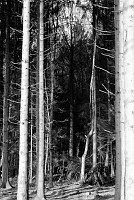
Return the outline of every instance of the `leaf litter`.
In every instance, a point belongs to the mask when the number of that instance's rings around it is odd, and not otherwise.
[[[102,187],[90,186],[92,185],[84,184],[83,185],[79,182],[74,182],[70,184],[65,183],[57,184],[57,185],[55,184],[53,188],[49,189],[48,186],[46,186],[45,193],[46,200],[69,200],[114,200],[115,187],[114,186]],[[17,188],[7,189],[0,188],[0,200],[16,200],[17,198]],[[33,186],[29,188],[29,199],[33,199],[36,193],[36,190],[34,186]]]

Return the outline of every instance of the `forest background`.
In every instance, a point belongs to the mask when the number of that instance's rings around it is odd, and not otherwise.
[[[29,2],[30,15],[29,32],[29,40],[28,63],[29,73],[27,81],[28,96],[27,131],[27,140],[25,145],[28,163],[27,167],[28,171],[28,177],[30,184],[34,180],[38,181],[39,163],[41,139],[40,134],[44,135],[43,141],[44,161],[43,172],[46,180],[49,184],[49,187],[53,187],[53,182],[68,181],[76,181],[87,182],[93,185],[105,185],[114,184],[115,180],[115,111],[114,105],[115,99],[115,43],[114,8],[114,2],[106,0],[76,1],[61,1],[54,0],[50,1],[33,1]],[[18,175],[19,161],[19,148],[21,144],[20,134],[23,138],[24,133],[20,127],[21,122],[20,115],[20,111],[21,93],[23,90],[21,81],[23,72],[21,66],[23,66],[22,53],[22,42],[24,39],[24,11],[23,4],[27,1],[15,0],[8,1],[2,0],[0,2],[0,61],[0,98],[1,106],[0,119],[1,147],[2,187],[9,187],[13,178]],[[43,122],[44,131],[40,131]],[[42,77],[43,84],[40,82]],[[40,68],[42,64],[43,68]]]

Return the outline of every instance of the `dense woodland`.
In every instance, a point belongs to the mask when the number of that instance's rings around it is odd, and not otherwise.
[[[130,113],[133,113],[133,89],[134,85],[132,79],[133,71],[130,63],[128,62],[129,58],[133,58],[134,47],[129,49],[128,43],[133,41],[132,32],[134,36],[134,25],[128,24],[131,20],[134,24],[134,2],[129,0],[125,1],[103,0],[24,0],[0,0],[0,117],[0,146],[1,188],[6,188],[17,187],[17,200],[28,200],[28,186],[33,184],[36,189],[37,193],[34,200],[45,199],[45,185],[50,188],[53,188],[55,184],[78,182],[82,185],[86,184],[97,187],[115,185],[115,175],[117,172],[116,181],[116,200],[131,200],[129,192],[127,196],[120,196],[126,189],[130,183],[123,185],[121,181],[124,173],[127,174],[125,166],[131,166],[131,173],[134,169],[132,163],[125,161],[124,155],[128,156],[126,159],[130,160],[128,149],[130,143],[134,140],[132,135],[128,140],[124,132],[131,133],[131,129],[134,124],[130,122],[134,117]],[[124,70],[130,65],[131,70],[127,73],[123,71],[123,66],[127,66]],[[131,105],[127,107],[127,102],[131,101]],[[130,114],[131,120],[126,118]],[[125,18],[123,26],[121,23]],[[128,75],[124,78],[124,74]],[[130,41],[126,42],[131,37]],[[126,137],[126,144],[124,141]]]

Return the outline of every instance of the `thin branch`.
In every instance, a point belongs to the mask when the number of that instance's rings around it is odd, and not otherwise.
[[[100,53],[103,55],[107,57],[109,57],[113,59],[115,58],[115,57],[108,54]]]
[[[110,50],[99,46],[97,44],[96,47],[102,50],[109,51],[110,52],[114,52],[114,50]]]
[[[23,31],[16,29],[12,27],[9,28],[14,32],[17,32],[21,34],[23,33]]]
[[[19,122],[12,122],[9,118],[8,122],[9,120],[9,123],[16,125],[17,125],[21,122],[17,121]]]
[[[17,103],[19,104],[21,103],[14,100],[8,99],[7,100],[13,103]]]
[[[112,10],[114,9],[114,7],[110,7],[102,6],[98,4],[93,4],[93,6],[105,9]]]
[[[107,93],[115,96],[115,94],[107,89],[105,85],[103,83],[102,85],[107,92]]]
[[[108,73],[108,74],[115,75],[114,73],[109,72],[109,71],[102,68],[95,65],[95,68],[101,69],[102,70]]]
[[[13,83],[11,80],[11,84],[14,85],[16,85],[20,87],[21,87],[21,85],[17,83]]]
[[[11,64],[16,65],[21,65],[21,62],[14,63],[16,62],[11,61]]]
[[[105,94],[109,94],[108,93],[100,89],[99,90],[99,91]]]

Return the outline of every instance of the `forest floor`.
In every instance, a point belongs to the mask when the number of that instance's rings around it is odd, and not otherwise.
[[[46,200],[88,200],[114,200],[115,187],[114,186],[102,187],[97,187],[86,184],[81,185],[79,182],[68,183],[64,182],[66,183],[61,183],[55,184],[53,188],[49,189],[46,185],[45,194]],[[9,189],[4,189],[0,188],[0,199],[3,200],[16,200],[17,190],[16,186],[15,188]],[[29,199],[31,199],[32,200],[36,194],[36,190],[34,186],[30,186],[29,189]]]

